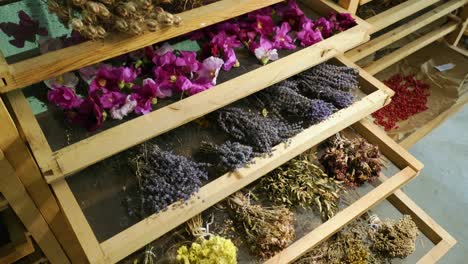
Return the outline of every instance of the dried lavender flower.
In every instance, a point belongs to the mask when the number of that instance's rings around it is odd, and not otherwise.
[[[142,154],[138,155],[136,162],[132,163],[136,165],[136,173],[140,184],[139,188],[143,213],[148,214],[158,213],[174,203],[187,200],[202,186],[202,180],[207,180],[208,174],[204,169],[205,164],[195,162],[185,157],[173,154],[172,152],[161,150],[158,146],[154,145],[148,152],[146,148],[142,148]]]
[[[220,145],[217,145],[212,143],[206,142],[202,142],[202,144],[199,153],[203,158],[205,160],[210,163],[215,164],[226,170],[232,171],[240,168],[252,162],[255,155],[251,146],[247,146],[237,142],[228,141]]]
[[[283,116],[283,114],[291,115],[303,118],[307,120],[308,124],[316,124],[326,119],[333,114],[335,107],[331,104],[325,102],[321,100],[314,99],[310,99],[297,92],[296,87],[298,83],[290,80],[286,80],[255,94],[254,96],[260,104],[262,106],[278,116]]]
[[[329,86],[325,85],[321,83],[308,80],[304,80],[300,83],[299,88],[300,93],[308,97],[320,99],[326,102],[332,103],[335,108],[342,109],[348,107],[353,104],[354,100],[354,96],[350,92],[334,89]]]
[[[232,107],[227,107],[216,112],[217,119],[217,123],[221,129],[230,135],[230,136],[244,144],[252,146],[255,152],[266,153],[270,153],[273,147],[278,144],[287,140],[301,131],[301,125],[296,123],[294,124],[287,124],[286,122],[274,117],[264,117],[257,113],[253,112],[248,112],[240,108]]]
[[[262,178],[260,186],[262,190],[268,193],[268,197],[277,204],[283,204],[289,207],[299,206],[305,208],[314,207],[320,212],[323,220],[327,220],[335,215],[339,209],[338,204],[339,198],[339,194],[342,190],[342,186],[338,182],[333,179],[328,177],[318,166],[314,165],[310,159],[310,155],[305,154],[293,159],[286,164],[278,168]]]
[[[233,210],[235,219],[242,227],[247,241],[250,245],[253,252],[257,254],[262,258],[268,258],[273,256],[285,248],[291,243],[295,236],[294,223],[294,217],[292,212],[288,209],[284,207],[276,207],[266,208],[259,205],[255,205],[251,204],[249,197],[242,193],[238,192],[227,199],[230,208]]]
[[[333,89],[348,92],[357,89],[359,86],[359,71],[353,68],[345,66],[338,66],[331,64],[326,63],[322,63],[312,68],[297,75],[297,79],[307,80],[312,83],[320,83]]]

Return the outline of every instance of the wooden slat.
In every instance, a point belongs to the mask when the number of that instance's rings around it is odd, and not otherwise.
[[[257,158],[254,164],[247,168],[243,168],[233,173],[228,173],[224,175],[200,189],[196,196],[201,198],[189,201],[189,207],[173,206],[166,211],[156,215],[151,216],[102,243],[101,245],[105,253],[110,259],[111,262],[115,262],[125,257],[130,253],[135,251],[213,205],[220,201],[231,194],[241,189],[272,170],[298,155],[332,135],[350,125],[365,116],[364,112],[372,112],[382,106],[386,100],[387,95],[383,91],[378,91],[365,98],[361,101],[356,103],[354,107],[339,111],[328,120],[307,129],[291,139],[287,146],[285,144],[281,144],[274,149],[272,157],[261,158]],[[365,101],[372,100],[372,105]]]
[[[377,74],[379,72],[400,61],[406,57],[428,45],[437,40],[454,31],[457,27],[457,23],[453,22],[450,22],[438,29],[426,34],[423,36],[400,48],[396,51],[376,61],[375,61],[363,69],[373,75]]]
[[[396,190],[416,176],[417,172],[411,168],[407,167],[395,175],[390,178],[370,192],[362,197],[357,201],[352,204],[321,225],[292,244],[287,248],[264,263],[269,264],[280,264],[292,262],[307,252],[313,247],[329,238],[341,228],[355,219],[371,208],[379,203]]]
[[[440,1],[438,0],[409,0],[396,6],[374,16],[366,20],[369,23],[373,26],[372,33],[377,32],[415,13],[422,10],[427,7]]]
[[[446,40],[451,44],[455,46],[457,46],[463,35],[464,35],[468,25],[468,7],[466,4],[462,9],[460,13],[457,18],[461,21],[457,30],[451,34],[446,37]]]
[[[0,149],[0,170],[2,174],[0,178],[0,190],[9,202],[11,207],[23,223],[34,238],[37,244],[52,263],[70,263],[68,259],[49,227],[32,200],[21,182],[15,174],[14,168],[11,165],[6,159],[3,152]]]
[[[360,5],[363,5],[373,1],[374,0],[360,0]]]
[[[178,26],[164,28],[156,32],[150,32],[137,36],[130,36],[122,34],[113,34],[104,40],[90,41],[56,51],[51,52],[10,65],[11,71],[15,81],[5,87],[0,87],[0,92],[4,93],[16,89],[55,77],[61,74],[103,61],[132,51],[182,35],[193,31],[249,12],[267,6],[283,1],[281,0],[223,0],[205,6],[181,13],[182,23]]]
[[[92,230],[67,183],[65,180],[61,180],[51,185],[61,205],[63,212],[68,219],[72,228],[75,232],[80,243],[90,263],[95,264],[101,264],[114,263],[105,259],[105,256]]]
[[[26,241],[17,245],[9,245],[5,246],[8,248],[0,248],[0,263],[7,263],[5,264],[13,263],[33,253],[34,253],[35,249],[31,239],[27,234],[24,234],[25,236]]]
[[[360,3],[360,0],[339,0],[338,4],[349,11],[347,12],[353,13],[351,14],[356,14],[358,7]]]
[[[468,0],[452,0],[418,17],[413,20],[374,39],[350,51],[346,52],[345,56],[355,62],[391,44],[431,23],[444,16],[450,13],[464,5],[468,2]]]
[[[54,153],[55,160],[51,161],[50,166],[55,172],[53,176],[46,176],[47,181],[51,182],[64,177],[115,154],[198,118],[283,80],[331,58],[337,54],[357,45],[368,38],[367,29],[357,26],[314,45],[294,53],[286,57],[233,79],[204,92],[187,98],[143,116],[134,119],[67,147],[61,149]]]
[[[12,82],[12,78],[10,68],[5,59],[1,51],[0,52],[0,90],[3,89]]]
[[[468,102],[468,93],[465,93],[457,102],[448,109],[440,114],[432,120],[428,122],[411,134],[398,143],[403,147],[407,149],[415,144],[423,138],[449,118],[453,115],[461,110]]]

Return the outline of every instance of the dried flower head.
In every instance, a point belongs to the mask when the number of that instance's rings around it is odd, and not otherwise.
[[[228,203],[234,214],[235,219],[242,227],[247,241],[251,246],[252,251],[263,258],[268,258],[273,256],[288,246],[294,238],[295,234],[293,213],[288,209],[284,207],[276,207],[266,208],[259,205],[252,204],[248,196],[239,192],[228,198]]]
[[[203,160],[210,163],[220,167],[225,170],[231,171],[243,167],[252,162],[252,160],[255,156],[252,147],[248,146],[235,142],[228,141],[220,145],[218,145],[211,143],[207,142],[203,142],[200,149],[200,156],[202,156]]]

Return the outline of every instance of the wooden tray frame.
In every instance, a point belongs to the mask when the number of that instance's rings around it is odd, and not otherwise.
[[[327,138],[331,134],[321,133],[320,137],[310,137],[311,131],[320,129],[313,127],[292,138],[287,148],[283,143],[276,147],[271,157],[257,158],[255,164],[247,168],[243,168],[235,172],[227,173],[216,180],[201,188],[197,195],[198,199],[189,200],[188,206],[171,206],[167,211],[153,215],[145,219],[105,241],[100,244],[95,236],[66,181],[63,179],[52,184],[58,200],[77,235],[80,242],[91,263],[115,263],[134,252],[222,200],[233,193],[239,190],[291,159]],[[344,225],[387,197],[392,193],[417,176],[423,165],[405,150],[392,140],[376,126],[366,121],[362,121],[353,125],[354,129],[371,143],[378,145],[382,153],[401,170],[392,177],[325,223],[313,231],[313,235],[307,236],[306,241],[311,240],[317,243],[328,237]],[[294,252],[304,252],[308,248],[294,246],[290,250]],[[284,254],[278,263],[285,263]],[[340,130],[348,125],[344,125]]]
[[[442,0],[408,0],[383,12],[376,15],[365,20],[367,22],[372,25],[371,33],[377,32],[389,26],[430,6],[431,5],[441,1]],[[351,14],[356,14],[357,10],[359,6],[370,2],[374,0],[340,0],[339,5],[348,10]],[[324,0],[327,1],[332,1],[330,0]]]
[[[418,260],[417,264],[422,264],[435,263],[443,257],[457,242],[447,231],[438,224],[403,192],[398,190],[386,198],[399,212],[406,215],[410,215],[421,233],[429,239],[434,245],[423,257]],[[264,263],[268,264],[287,263],[293,262],[289,259],[295,260],[321,242],[325,241],[327,239],[320,240],[318,243],[314,240],[303,240],[301,239],[273,258]],[[295,254],[289,249],[294,245],[294,249],[300,247],[307,250],[299,255],[294,256]],[[316,231],[315,230],[310,233],[307,236]]]
[[[209,26],[282,1],[282,0],[223,0],[198,8],[184,12],[179,14],[183,21],[179,26],[163,28],[155,32],[150,32],[137,36],[130,36],[123,34],[114,34],[103,40],[89,41],[56,51],[51,52],[32,58],[28,59],[9,65],[5,62],[4,58],[0,55],[0,93],[4,93],[16,89],[58,76],[64,73],[79,69],[129,52],[191,32],[201,28]]]
[[[199,213],[223,199],[234,192],[244,187],[280,165],[322,141],[328,137],[354,123],[387,104],[390,98],[387,92],[391,93],[387,87],[365,72],[360,70],[361,79],[368,84],[362,89],[376,89],[372,93],[348,108],[335,113],[331,118],[304,131],[291,139],[287,147],[283,144],[277,145],[271,157],[257,159],[255,165],[230,173],[225,174],[216,180],[201,188],[197,195],[201,199],[196,199],[190,202],[188,208],[173,205],[169,210],[149,217],[103,242],[99,243],[68,185],[64,178],[55,181],[51,184],[64,213],[75,231],[80,242],[91,263],[113,263],[118,261]],[[415,171],[409,168],[398,178],[405,181]],[[340,55],[339,61],[348,66],[354,67],[356,66]],[[404,159],[394,156],[401,164],[406,164]],[[423,167],[418,161],[413,160],[416,165]]]
[[[40,168],[48,183],[54,182],[113,155],[196,119],[229,104],[314,66],[354,47],[369,39],[368,31],[370,27],[364,22],[360,21],[358,25],[348,30],[307,48],[303,49],[272,63],[249,72],[206,91],[179,101],[148,114],[128,121],[120,125],[106,130],[98,134],[56,151],[52,151],[22,92],[17,90],[8,93],[7,95],[20,128],[28,142]],[[330,5],[319,0],[303,0],[303,2],[319,13],[324,14],[334,11],[342,11],[338,5]],[[389,94],[389,89],[384,88],[380,85],[375,85],[381,89],[370,95],[369,100],[366,100],[368,108],[363,107],[361,113],[369,111],[373,104],[381,104],[372,98],[385,96],[385,91]]]

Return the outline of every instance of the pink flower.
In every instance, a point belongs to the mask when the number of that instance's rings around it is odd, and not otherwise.
[[[225,71],[229,71],[230,69],[238,64],[238,61],[234,49],[241,46],[241,44],[236,35],[228,36],[225,31],[221,31],[213,37],[210,43],[211,49],[211,55],[216,57],[220,57],[224,59],[224,63],[223,68]],[[222,54],[219,53],[222,52]]]
[[[63,74],[52,79],[51,79],[44,81],[45,85],[49,88],[52,89],[56,87],[60,87],[63,86],[74,89],[78,83],[79,81],[78,77],[72,72],[68,72],[68,73]]]
[[[78,124],[85,127],[89,131],[94,131],[102,125],[103,119],[103,111],[95,102],[92,97],[88,97],[75,109],[66,113],[69,121],[73,124]]]
[[[273,32],[274,23],[272,18],[271,16],[263,15],[257,15],[256,17],[256,21],[254,25],[254,30],[260,34],[263,35],[268,36],[272,34]]]
[[[296,44],[295,46],[293,40],[288,34],[291,30],[289,23],[285,22],[283,22],[281,26],[282,27],[275,27],[274,45],[273,43],[274,48],[292,50],[296,48]]]
[[[91,94],[102,88],[113,91],[119,91],[123,88],[127,86],[133,86],[132,82],[136,79],[138,74],[134,69],[127,67],[113,67],[106,65],[101,65],[99,70],[95,77],[91,82],[89,92]]]
[[[213,87],[212,83],[200,83],[202,84],[197,83],[193,83],[191,89],[189,90],[189,94],[192,95],[202,92]]]
[[[109,91],[103,87],[102,91],[101,89],[102,93],[101,95],[94,94],[93,97],[97,102],[99,102],[100,107],[104,109],[110,109],[116,107],[120,107],[125,101],[126,95],[123,93],[119,91]]]
[[[282,21],[288,22],[293,29],[296,30],[300,30],[301,28],[301,21],[306,17],[304,13],[295,1],[290,0],[287,4],[284,3],[278,4],[276,9],[278,13],[279,16],[282,17]]]
[[[260,38],[260,43],[259,47],[255,48],[254,53],[257,58],[263,65],[267,64],[270,60],[273,61],[277,60],[279,57],[276,49],[273,49],[273,44],[267,39],[263,37]]]
[[[152,104],[156,101],[156,97],[160,98],[164,98],[172,96],[172,90],[170,89],[163,88],[157,83],[152,79],[148,78],[143,80],[143,86],[137,86],[133,89],[132,100],[135,100],[137,102],[137,106],[135,108],[135,113],[140,114],[146,114],[152,111]]]
[[[310,19],[306,19],[308,20],[305,20],[303,26],[302,25],[302,30],[297,33],[297,38],[301,41],[301,45],[305,47],[311,46],[312,45],[323,40],[323,38],[320,31],[312,29],[313,25],[312,21]]]
[[[110,112],[112,118],[114,119],[121,120],[135,109],[137,105],[137,101],[133,99],[131,95],[128,95],[126,98],[125,103],[120,108],[116,106],[111,109]]]
[[[216,57],[211,56],[203,61],[202,67],[200,71],[198,72],[198,76],[197,83],[211,83],[212,85],[216,85],[218,75],[221,68],[224,63],[225,62],[221,59]]]
[[[315,30],[319,30],[324,38],[328,38],[328,37],[332,36],[333,32],[333,24],[325,18],[323,17],[322,17],[315,21],[313,28]]]
[[[82,103],[83,99],[82,99],[75,94],[74,90],[73,90],[68,87],[62,86],[56,86],[56,87],[49,91],[47,95],[48,101],[56,105],[60,108],[64,110],[68,110],[77,107]]]
[[[200,69],[200,64],[199,62],[196,58],[196,52],[184,51],[179,52],[181,53],[180,57],[176,57],[175,65],[182,68],[182,71],[187,72],[194,72]]]

